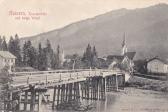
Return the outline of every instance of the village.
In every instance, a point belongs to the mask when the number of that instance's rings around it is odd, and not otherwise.
[[[1,72],[0,80],[1,86],[1,95],[5,95],[7,91],[10,91],[9,87],[14,81],[13,77],[19,76],[19,74],[23,76],[29,86],[31,81],[31,76],[39,74],[39,80],[43,74],[40,75],[40,71],[44,71],[41,73],[50,73],[50,72],[57,73],[57,71],[65,70],[78,71],[86,70],[92,71],[103,70],[122,71],[125,73],[124,77],[124,85],[121,85],[127,88],[135,88],[145,90],[149,90],[161,92],[168,92],[168,82],[167,84],[168,76],[168,62],[162,59],[157,56],[155,56],[149,59],[134,60],[135,54],[136,56],[136,51],[129,51],[129,48],[127,48],[126,38],[125,34],[123,37],[123,41],[119,44],[121,44],[121,51],[120,55],[112,54],[102,58],[98,56],[98,52],[94,45],[93,49],[89,43],[83,55],[83,56],[76,54],[65,55],[65,53],[59,44],[55,53],[49,40],[46,41],[46,47],[43,47],[39,42],[39,46],[38,50],[31,45],[31,40],[24,43],[22,50],[20,46],[18,36],[16,33],[15,38],[11,37],[8,43],[6,43],[5,37],[1,39],[1,47],[0,56],[1,66],[0,64]],[[12,109],[7,103],[6,108],[2,102],[1,104],[1,109],[8,108]],[[48,100],[53,98],[48,94],[44,94],[44,100],[50,96]],[[116,82],[117,86],[117,91],[120,91],[118,86],[120,82]],[[30,107],[30,112],[32,109],[34,107]],[[6,98],[2,97],[2,101]],[[130,92],[126,89],[125,91]],[[18,79],[21,81],[23,79]],[[8,94],[6,97],[9,97]],[[29,76],[28,74],[32,74]],[[122,79],[118,79],[118,81],[120,80]],[[122,94],[122,92],[118,94]],[[79,77],[80,75],[76,76]],[[28,77],[28,79],[25,78]],[[45,79],[46,80],[49,78]]]

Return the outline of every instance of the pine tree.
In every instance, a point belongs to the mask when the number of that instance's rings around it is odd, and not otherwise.
[[[22,62],[21,51],[20,45],[20,41],[18,35],[16,33],[15,37],[14,42],[15,53],[13,54],[17,57],[16,60],[16,64],[17,66],[21,66]]]
[[[63,62],[62,57],[63,53],[62,55],[63,51],[62,53],[61,49],[59,44],[57,47],[56,60],[57,68],[59,69],[63,67]]]
[[[30,48],[28,50],[28,54],[29,58],[28,65],[34,68],[38,68],[38,64],[37,55],[38,57],[36,49],[32,46],[30,46]]]
[[[54,52],[52,56],[51,66],[53,69],[57,69],[57,56]]]
[[[10,53],[14,54],[15,53],[15,49],[14,40],[12,36],[11,35],[8,45],[8,49]]]
[[[38,57],[36,49],[32,46],[31,41],[28,41],[27,43],[26,41],[23,47],[23,59],[24,65],[33,67],[34,68],[38,68],[38,62],[37,57],[38,59],[37,55]]]
[[[92,67],[94,67],[94,68],[98,66],[98,56],[95,46],[93,47],[92,56]]]
[[[5,51],[9,50],[8,49],[5,36],[3,36],[2,46],[2,50]]]
[[[8,44],[8,48],[9,52],[10,52],[14,55],[16,56],[16,66],[21,66],[21,59],[22,61],[21,56],[20,43],[20,41],[18,36],[16,33],[15,38],[15,39],[11,36]]]
[[[46,59],[45,62],[46,60],[46,68],[49,69],[50,69],[52,65],[51,65],[53,53],[53,51],[51,47],[50,41],[47,39],[46,46],[46,48],[44,48],[44,51]]]
[[[93,67],[92,66],[92,50],[90,45],[89,43],[86,49],[84,56],[85,55],[84,59],[85,57],[84,61],[86,64],[87,68]]]
[[[42,56],[42,48],[41,43],[39,43],[38,50],[38,69],[41,70],[42,70],[42,61],[43,63]]]
[[[25,43],[24,43],[22,51],[23,51],[23,64],[26,66],[28,66],[28,62],[27,64],[28,60],[28,49],[27,51],[28,48],[26,40]]]
[[[46,68],[46,57],[43,49],[41,45],[41,43],[39,43],[38,52],[38,69],[41,70],[45,70]]]
[[[97,67],[98,63],[98,58],[97,60],[98,57],[97,52],[95,46],[94,46],[92,50],[92,48],[89,43],[88,45],[85,52],[84,52],[82,60],[86,65],[87,68],[94,67],[94,68]]]

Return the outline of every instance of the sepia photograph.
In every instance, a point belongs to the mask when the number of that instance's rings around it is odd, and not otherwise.
[[[168,0],[0,0],[0,112],[168,112]]]

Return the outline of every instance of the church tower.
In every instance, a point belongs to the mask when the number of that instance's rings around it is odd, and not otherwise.
[[[121,55],[125,55],[126,52],[127,54],[127,48],[126,44],[125,33],[124,34],[122,45],[122,48]]]

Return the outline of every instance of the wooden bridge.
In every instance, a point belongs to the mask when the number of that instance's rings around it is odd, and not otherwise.
[[[4,101],[4,110],[22,112],[29,112],[40,111],[41,98],[47,90],[48,88],[52,88],[53,92],[52,109],[59,109],[64,108],[65,105],[72,104],[72,102],[79,102],[84,99],[87,100],[105,100],[106,96],[106,92],[114,91],[118,91],[120,89],[124,89],[125,80],[125,74],[127,74],[123,71],[105,70],[102,69],[92,70],[88,69],[90,70],[61,70],[49,71],[27,72],[18,72],[12,73],[13,77],[12,78],[13,81],[10,85],[11,90],[8,94],[8,99]]]

